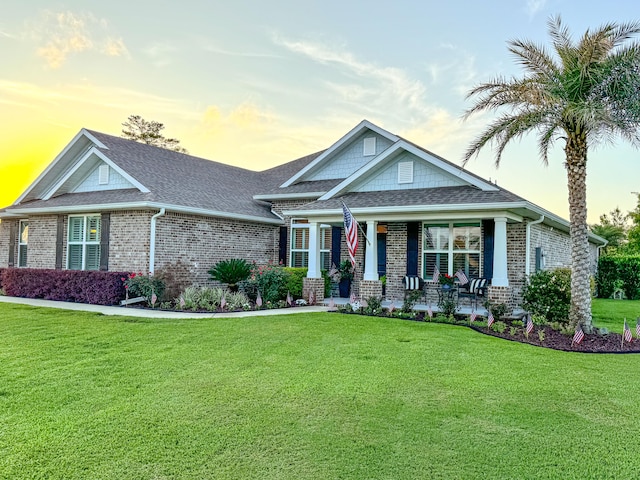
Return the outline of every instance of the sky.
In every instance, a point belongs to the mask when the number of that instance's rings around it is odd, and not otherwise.
[[[170,1],[4,0],[0,26],[0,207],[12,204],[83,127],[119,136],[129,114],[164,123],[164,136],[176,138],[194,155],[259,171],[329,147],[364,118],[459,165],[467,146],[493,118],[487,113],[462,122],[463,113],[473,104],[465,97],[470,89],[497,76],[519,76],[523,73],[507,49],[508,40],[527,39],[548,46],[547,21],[558,14],[576,37],[608,21],[621,22],[640,20],[636,1],[517,0],[467,1],[397,0],[393,2],[332,0],[210,1]],[[548,167],[543,166],[533,136],[507,147],[497,170],[490,148],[466,164],[468,169],[567,219],[567,190],[562,141],[555,144]],[[588,164],[588,219],[591,224],[618,206],[624,213],[634,208],[640,187],[639,152],[621,141],[590,149]]]

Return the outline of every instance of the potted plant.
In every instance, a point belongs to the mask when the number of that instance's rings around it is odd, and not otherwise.
[[[450,275],[446,274],[441,274],[439,277],[439,282],[443,290],[451,289],[453,287],[455,278]]]
[[[341,261],[337,269],[337,273],[336,277],[338,282],[339,290],[340,297],[348,298],[351,287],[351,283],[353,279],[354,275],[353,267],[349,259]]]

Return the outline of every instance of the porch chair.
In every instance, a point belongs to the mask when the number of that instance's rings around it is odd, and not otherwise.
[[[464,284],[458,286],[458,301],[462,298],[469,298],[472,310],[478,310],[478,300],[486,298],[486,292],[488,285],[488,279],[484,278],[475,278]]]

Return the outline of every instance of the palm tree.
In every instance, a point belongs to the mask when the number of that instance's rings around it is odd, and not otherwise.
[[[593,31],[588,30],[578,41],[574,42],[567,28],[563,26],[560,17],[553,17],[547,22],[553,47],[553,54],[529,41],[514,40],[508,43],[508,48],[526,72],[523,78],[499,78],[471,89],[467,98],[475,97],[475,104],[464,114],[465,118],[482,111],[494,111],[504,107],[508,110],[491,123],[481,135],[474,140],[465,153],[463,165],[488,144],[495,146],[495,165],[499,165],[504,148],[513,139],[519,139],[531,131],[537,132],[539,152],[545,166],[548,162],[548,152],[558,138],[564,140],[564,146],[569,196],[572,269],[570,322],[576,326],[580,322],[587,331],[591,328],[590,272],[586,199],[587,152],[589,147],[619,136],[640,147],[640,44],[630,39],[640,32],[640,22],[606,24]]]

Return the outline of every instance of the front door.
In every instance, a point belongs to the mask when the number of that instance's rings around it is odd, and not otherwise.
[[[378,260],[378,264],[377,271],[378,269],[379,278],[386,274],[386,256],[387,252],[386,237],[386,233],[377,233],[377,247],[378,251],[377,254]]]

